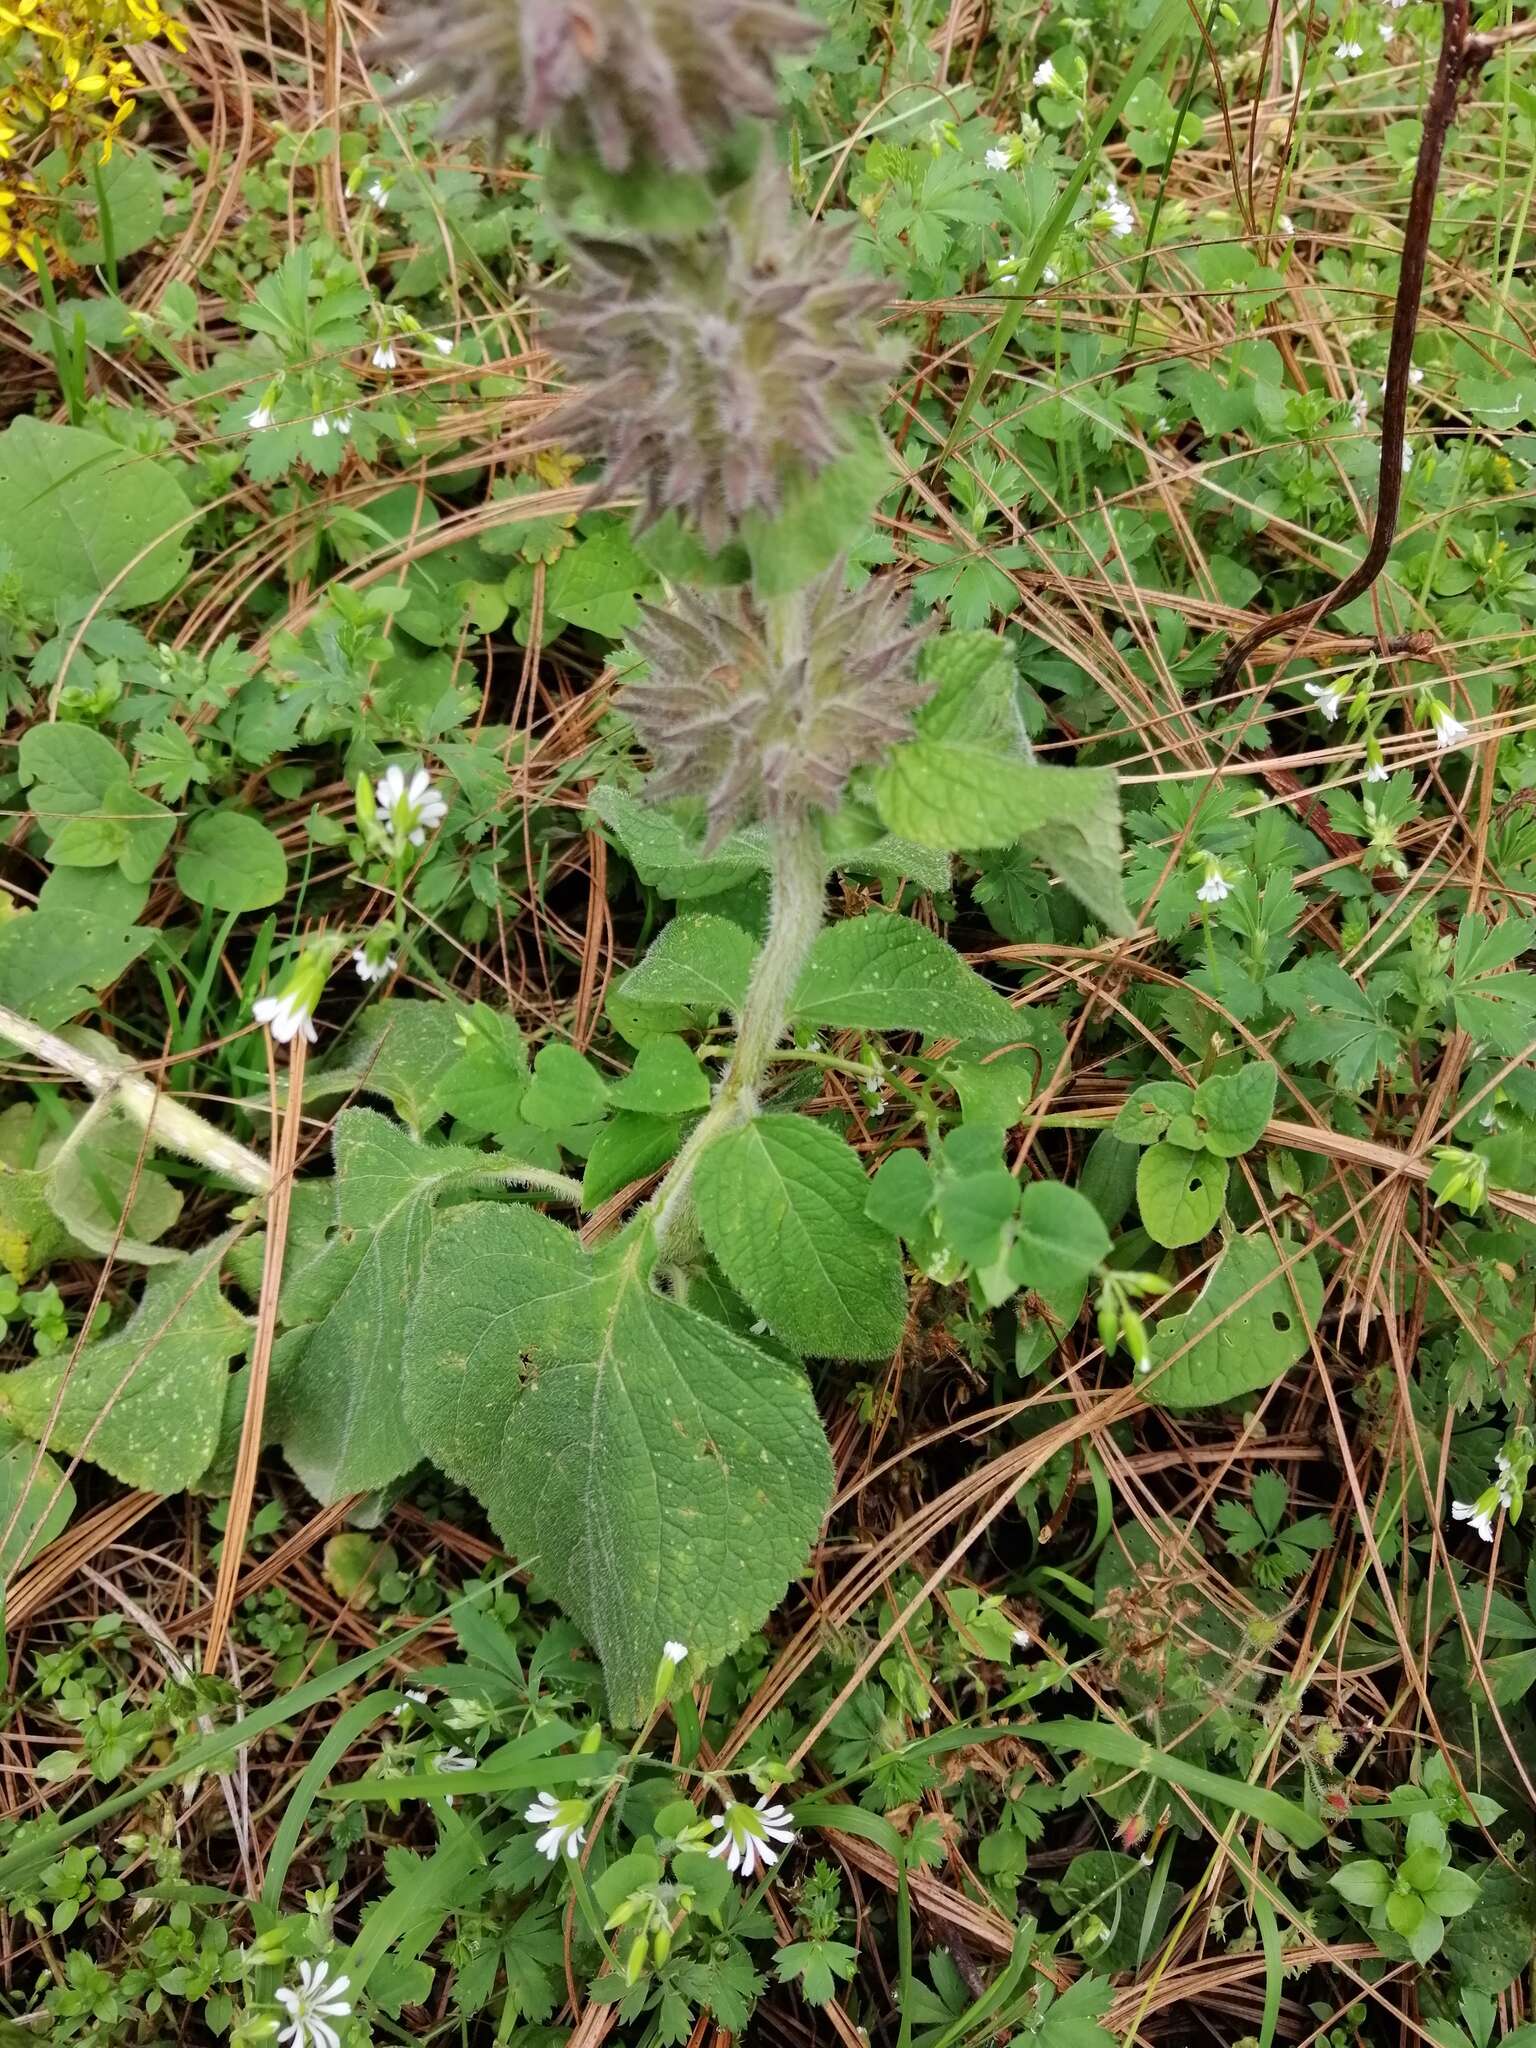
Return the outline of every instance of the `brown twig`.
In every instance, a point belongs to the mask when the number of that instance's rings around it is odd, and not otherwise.
[[[1369,547],[1359,563],[1333,590],[1259,623],[1236,642],[1227,655],[1214,687],[1218,697],[1232,688],[1245,664],[1263,643],[1290,629],[1304,630],[1368,590],[1385,566],[1396,534],[1404,469],[1405,427],[1413,349],[1417,331],[1433,216],[1446,145],[1464,83],[1477,74],[1503,44],[1536,29],[1536,23],[1525,22],[1499,36],[1469,34],[1469,0],[1443,0],[1442,41],[1426,110],[1404,234],[1400,275],[1395,299],[1383,400],[1380,465],[1376,510]]]

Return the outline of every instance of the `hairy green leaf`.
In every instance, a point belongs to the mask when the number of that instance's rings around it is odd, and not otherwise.
[[[702,1664],[718,1662],[759,1625],[805,1562],[830,1493],[831,1461],[803,1372],[682,1305],[653,1293],[633,1238],[605,1259],[590,1260],[573,1235],[530,1210],[480,1205],[457,1212],[433,1239],[409,1321],[406,1380],[408,1424],[428,1455],[481,1499],[507,1549],[550,1586],[602,1656],[613,1718],[632,1723],[646,1712],[663,1641],[681,1639]]]
[[[210,1462],[217,1446],[230,1362],[246,1348],[249,1326],[219,1292],[219,1268],[228,1241],[222,1238],[176,1266],[157,1269],[147,1281],[141,1301],[122,1331],[87,1344],[72,1362],[67,1355],[40,1361],[0,1377],[0,1416],[37,1441],[47,1430],[49,1448],[87,1457],[127,1485],[167,1495],[193,1484]],[[50,1431],[48,1422],[57,1397],[60,1408]]]
[[[760,1117],[714,1141],[695,1168],[695,1190],[704,1239],[732,1286],[781,1340],[806,1355],[866,1359],[888,1357],[900,1338],[907,1303],[896,1242],[865,1213],[870,1188],[857,1156],[829,1127],[782,1114]]]
[[[1003,1042],[1022,1033],[1010,1004],[938,936],[905,916],[874,913],[832,924],[818,938],[794,997],[793,1014],[801,1022],[827,1027],[920,1032],[926,1036]]]

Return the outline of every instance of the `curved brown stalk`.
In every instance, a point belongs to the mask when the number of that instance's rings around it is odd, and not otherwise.
[[[1469,0],[1443,0],[1442,41],[1427,105],[1406,222],[1383,398],[1380,469],[1375,516],[1369,545],[1359,564],[1329,592],[1257,624],[1238,640],[1228,652],[1214,687],[1218,696],[1230,690],[1248,659],[1268,640],[1290,630],[1305,629],[1368,590],[1386,564],[1396,534],[1404,473],[1405,427],[1413,349],[1417,331],[1433,215],[1446,145],[1464,83],[1478,74],[1510,34],[1485,36],[1469,34]],[[1517,34],[1534,25],[1521,23]]]

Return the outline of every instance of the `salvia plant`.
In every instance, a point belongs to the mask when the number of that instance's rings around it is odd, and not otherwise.
[[[695,1673],[730,1654],[805,1566],[829,1503],[833,1466],[805,1362],[889,1359],[908,1326],[907,1262],[991,1308],[1023,1293],[1056,1321],[1076,1319],[1095,1274],[1104,1341],[1145,1363],[1147,1277],[1102,1271],[1108,1232],[1082,1193],[1009,1173],[1002,1138],[1040,1071],[1042,1031],[923,924],[883,906],[828,923],[832,876],[857,874],[871,900],[898,907],[905,886],[943,894],[957,850],[1015,848],[1046,863],[1107,936],[1126,929],[1113,774],[1034,761],[1010,652],[992,635],[918,630],[897,582],[850,576],[893,468],[879,424],[900,359],[879,334],[884,283],[857,270],[847,231],[806,217],[777,154],[775,68],[815,34],[796,8],[747,0],[457,2],[398,11],[384,46],[408,90],[450,95],[454,126],[544,130],[546,190],[568,232],[566,277],[540,311],[571,392],[549,431],[599,501],[627,505],[663,598],[642,608],[619,701],[649,766],[638,795],[621,777],[593,791],[592,809],[626,838],[661,831],[677,864],[769,878],[762,935],[706,910],[673,920],[609,1005],[634,1059],[618,1081],[558,1041],[529,1061],[515,1022],[485,1006],[462,1012],[430,1116],[401,1124],[355,1106],[336,1117],[333,1178],[300,1181],[292,1196],[264,1432],[323,1501],[398,1487],[424,1458],[476,1494],[510,1553],[533,1566],[600,1652],[614,1720],[644,1718],[664,1643],[682,1643]],[[11,1424],[156,1488],[228,1479],[244,1403],[223,1397],[246,1327],[218,1290],[221,1266],[259,1288],[264,1252],[248,1225],[164,1274],[153,1242],[117,1232],[117,1251],[152,1268],[136,1317],[86,1350],[67,1379],[48,1359],[6,1377],[0,1401]],[[378,983],[395,970],[418,851],[443,827],[449,801],[416,762],[358,777],[352,861],[388,914],[303,941],[253,1007],[277,1044],[304,1051],[332,973]],[[88,1085],[98,1100],[61,1156],[108,1130],[130,1156],[153,1118],[156,1138],[264,1197],[266,1167],[95,1054],[17,1020],[12,1038]],[[915,1140],[869,1179],[842,1117],[815,1109],[817,1078],[832,1070],[912,1096]],[[350,595],[329,627],[342,671],[377,660],[379,615]],[[981,1112],[952,1130],[919,1077],[948,1060],[980,1091]],[[303,1085],[345,1095],[368,1082],[379,1039],[321,1071]],[[157,1370],[131,1409],[97,1421],[110,1387],[151,1346]],[[22,748],[39,815],[49,815],[54,726]],[[352,411],[310,394],[310,438],[347,437]],[[293,395],[262,388],[243,427],[259,439]],[[862,1033],[904,1036],[918,1064],[890,1072]],[[163,833],[160,807],[139,803],[118,858],[138,860],[131,832]],[[580,1184],[562,1171],[562,1139],[587,1162]],[[444,1110],[456,1119],[453,1143],[428,1141]],[[56,1164],[47,1191],[57,1214],[68,1192]],[[78,1239],[105,1245],[77,1202]],[[547,1208],[591,1213],[579,1234]]]

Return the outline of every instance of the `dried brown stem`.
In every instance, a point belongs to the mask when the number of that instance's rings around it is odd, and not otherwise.
[[[1217,696],[1231,690],[1248,659],[1267,641],[1289,630],[1304,630],[1368,590],[1386,565],[1397,529],[1404,469],[1405,427],[1413,349],[1417,331],[1433,216],[1446,145],[1464,83],[1482,69],[1501,45],[1536,27],[1526,22],[1498,37],[1469,34],[1469,0],[1443,0],[1442,41],[1426,110],[1405,229],[1399,282],[1394,306],[1383,402],[1380,467],[1375,517],[1369,547],[1359,563],[1333,590],[1266,620],[1251,629],[1229,650],[1215,685]]]

